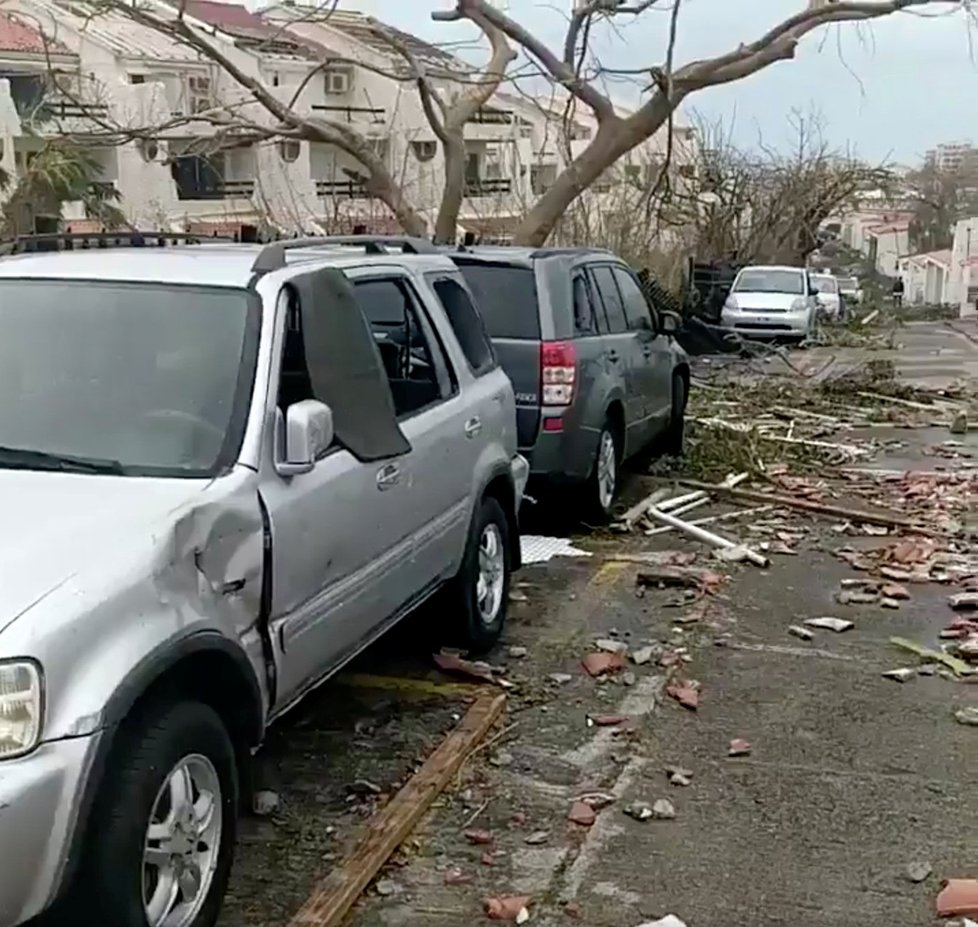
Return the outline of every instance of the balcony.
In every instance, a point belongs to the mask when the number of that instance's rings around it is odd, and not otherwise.
[[[48,100],[43,103],[43,111],[45,116],[52,119],[61,120],[72,119],[76,120],[95,119],[105,119],[109,113],[108,104],[98,103],[87,103],[63,98]]]
[[[509,178],[496,178],[492,179],[486,178],[467,178],[465,182],[465,196],[471,198],[482,198],[495,196],[512,194],[513,181]]]
[[[322,198],[357,199],[370,198],[363,183],[352,180],[317,180],[315,183],[317,195]]]
[[[345,123],[368,135],[372,135],[380,132],[386,134],[388,130],[388,114],[386,109],[332,104],[312,104],[311,108],[313,113],[335,122]]]
[[[177,184],[177,196],[179,201],[196,200],[216,201],[238,199],[249,199],[254,195],[255,187],[255,180],[229,180],[205,186],[182,184]]]

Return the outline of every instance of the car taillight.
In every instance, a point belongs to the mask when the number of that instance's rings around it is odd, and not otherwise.
[[[541,342],[541,370],[542,404],[548,406],[563,406],[570,405],[573,398],[577,372],[576,346],[568,342]]]

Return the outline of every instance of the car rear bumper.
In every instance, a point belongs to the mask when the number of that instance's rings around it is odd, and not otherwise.
[[[736,332],[747,338],[772,337],[803,337],[808,333],[810,322],[810,311],[806,309],[799,312],[762,312],[732,311],[725,308],[721,314],[721,327],[727,330]]]
[[[575,416],[555,410],[545,412],[541,421],[541,428],[532,447],[520,448],[520,452],[529,462],[531,478],[559,482],[581,482],[590,475],[596,452],[599,430],[574,422]],[[562,420],[561,430],[546,430],[544,423],[548,421]]]
[[[59,892],[71,842],[85,779],[91,767],[100,734],[44,744],[28,756],[19,759],[0,761],[0,861],[0,923],[6,927],[20,924],[35,916],[51,904]]]

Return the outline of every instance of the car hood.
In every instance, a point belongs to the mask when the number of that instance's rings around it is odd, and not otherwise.
[[[739,308],[749,310],[772,311],[783,311],[791,309],[795,301],[804,298],[796,294],[761,292],[740,291],[730,293]]]
[[[209,480],[159,479],[10,470],[0,470],[0,512],[4,513],[0,527],[0,631],[88,566],[106,565],[106,561],[154,540],[154,528],[209,486]]]

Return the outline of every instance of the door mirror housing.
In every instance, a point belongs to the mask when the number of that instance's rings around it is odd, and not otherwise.
[[[682,320],[681,316],[674,312],[667,310],[661,310],[659,314],[659,321],[661,332],[667,335],[674,335],[678,333],[682,325]]]
[[[316,400],[308,399],[290,405],[284,415],[279,411],[277,419],[277,446],[282,457],[274,465],[280,476],[292,476],[310,472],[321,454],[333,443],[334,435],[333,413],[329,406]]]

